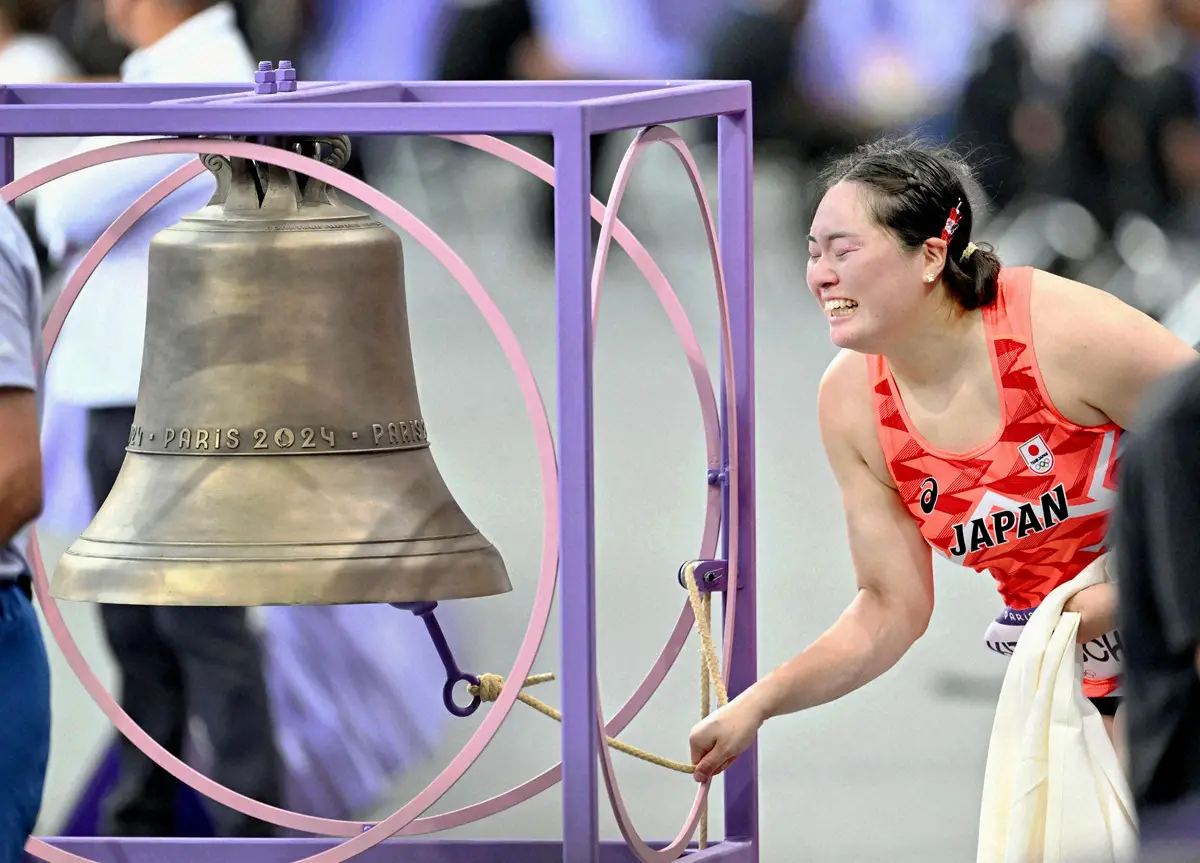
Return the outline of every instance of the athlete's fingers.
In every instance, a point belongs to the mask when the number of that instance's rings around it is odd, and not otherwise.
[[[696,764],[693,775],[697,782],[705,782],[722,769],[730,761],[722,749],[715,747]]]

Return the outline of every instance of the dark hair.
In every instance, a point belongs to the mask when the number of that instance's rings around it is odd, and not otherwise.
[[[52,8],[46,0],[0,0],[0,18],[4,19],[12,30],[17,33],[42,33],[48,29],[52,15]]]
[[[958,205],[960,214],[957,230],[950,240],[942,276],[950,294],[966,311],[988,306],[995,300],[1001,261],[989,245],[979,243],[967,259],[962,258],[969,243],[982,194],[968,162],[952,150],[910,138],[887,138],[861,146],[854,152],[831,163],[820,175],[815,203],[832,187],[841,182],[858,182],[869,189],[868,207],[877,224],[888,230],[910,251],[917,249],[930,237],[940,237],[953,208]]]

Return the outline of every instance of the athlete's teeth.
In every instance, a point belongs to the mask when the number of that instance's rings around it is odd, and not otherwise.
[[[837,309],[842,309],[853,308],[857,306],[856,302],[852,300],[838,299],[840,300],[834,300],[826,301],[824,305],[825,310],[829,311]]]

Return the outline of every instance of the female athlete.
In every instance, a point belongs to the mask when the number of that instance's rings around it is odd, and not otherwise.
[[[808,239],[807,285],[826,315],[832,340],[841,350],[826,371],[818,391],[818,415],[824,447],[841,492],[858,591],[848,608],[819,639],[694,727],[689,739],[696,780],[705,782],[750,746],[766,719],[814,707],[844,696],[890,669],[927,629],[934,603],[931,549],[959,564],[991,574],[1006,608],[984,635],[988,648],[1010,654],[1025,622],[1047,594],[1101,556],[1115,487],[1117,445],[1149,386],[1198,355],[1162,326],[1109,294],[1042,271],[1003,267],[994,253],[971,242],[974,182],[968,167],[951,152],[902,141],[870,144],[828,168]],[[1085,690],[1114,733],[1121,647],[1115,629],[1115,586],[1103,583],[1075,594],[1065,609],[1079,613]]]

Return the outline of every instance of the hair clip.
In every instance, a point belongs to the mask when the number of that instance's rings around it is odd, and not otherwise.
[[[941,236],[942,241],[949,243],[957,230],[961,219],[960,207],[962,206],[963,202],[960,198],[957,203],[951,210],[944,227]]]
[[[978,248],[973,242],[968,242],[968,243],[964,250],[960,256],[960,261],[965,263]]]

